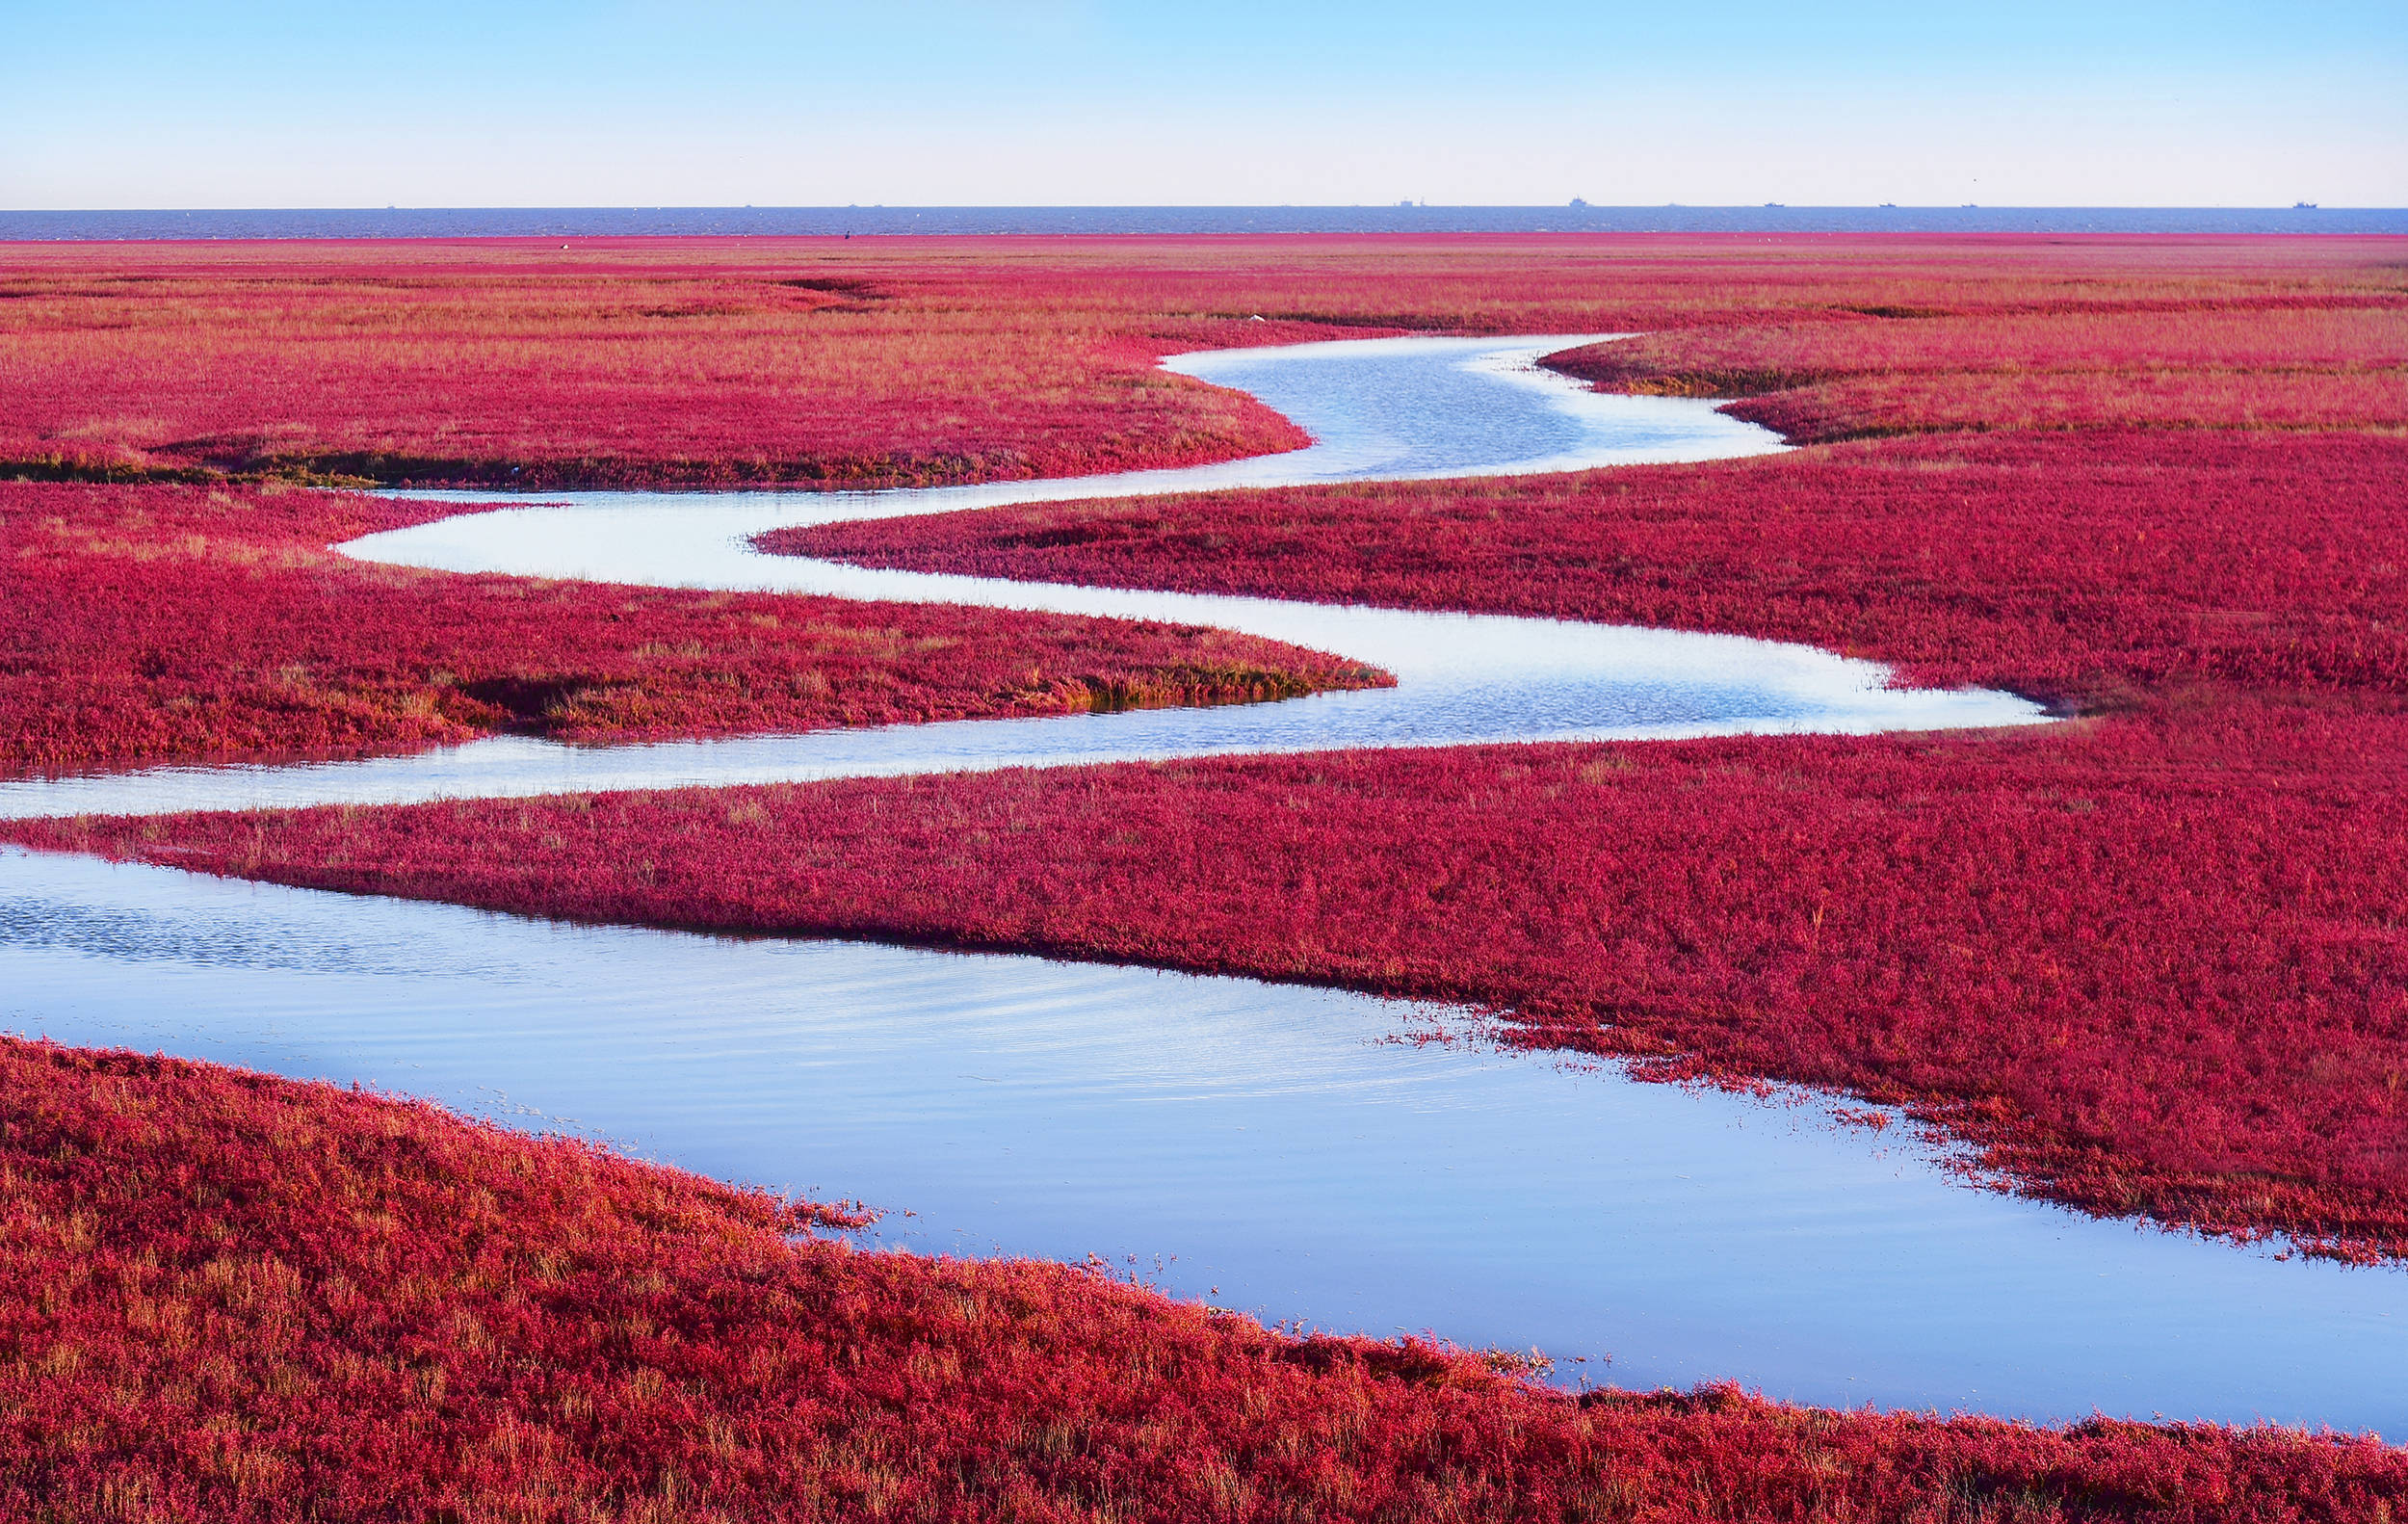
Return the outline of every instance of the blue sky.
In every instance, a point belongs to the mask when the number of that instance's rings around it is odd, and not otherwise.
[[[1843,204],[2408,205],[2408,3],[2263,4],[1764,5],[1322,3],[896,0],[841,7],[724,0],[387,4],[0,0],[10,66],[0,95],[0,205],[12,208],[423,205],[1369,203],[1417,197],[1435,203]]]

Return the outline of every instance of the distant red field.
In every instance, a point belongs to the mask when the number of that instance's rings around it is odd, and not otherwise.
[[[1154,370],[1158,355],[1188,349],[1398,331],[1656,332],[1588,363],[1624,388],[1763,397],[1745,407],[1805,435],[2090,420],[2408,423],[2393,241],[2376,238],[2116,238],[1485,235],[1448,237],[584,240],[29,245],[0,247],[0,467],[82,477],[247,473],[510,485],[882,484],[1092,473],[1221,459],[1300,445],[1300,434],[1256,403]]]
[[[176,761],[403,751],[510,730],[581,743],[1258,699],[1382,680],[1357,665],[1224,631],[1144,623],[769,595],[741,596],[443,574],[361,565],[328,552],[327,543],[453,512],[345,494],[287,490],[0,483],[0,775]]]
[[[1259,404],[1155,370],[1162,345],[1113,327],[1061,272],[1002,286],[938,259],[897,273],[833,254],[841,241],[781,245],[632,242],[559,251],[557,244],[17,246],[0,259],[0,462],[58,476],[145,478],[240,473],[514,486],[732,485],[763,481],[873,485],[1069,474],[1178,464],[1297,447],[1304,436]],[[1199,314],[1165,332],[1166,343],[1214,344],[1234,324]]]
[[[2358,1523],[2408,1511],[2408,1456],[2368,1439],[2103,1420],[2055,1430],[1985,1419],[1823,1412],[1767,1404],[1729,1390],[1574,1398],[1529,1385],[1489,1360],[1419,1343],[1301,1338],[1065,1266],[861,1253],[812,1232],[846,1221],[843,1211],[772,1199],[563,1142],[524,1139],[411,1104],[203,1065],[0,1040],[0,1511],[13,1517],[182,1520],[855,1517],[1192,1520],[1949,1518]]]

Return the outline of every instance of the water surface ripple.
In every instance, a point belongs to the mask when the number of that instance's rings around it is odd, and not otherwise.
[[[1966,1188],[1902,1136],[1832,1125],[1823,1110],[1650,1084],[1526,1054],[1383,1041],[1401,1030],[1477,1031],[1468,1015],[1335,991],[1040,959],[570,926],[432,905],[334,895],[80,858],[0,853],[0,1025],[78,1044],[123,1045],[427,1096],[515,1126],[568,1128],[707,1174],[910,1209],[880,1225],[879,1241],[914,1250],[1131,1259],[1174,1294],[1374,1335],[1408,1330],[1565,1356],[1561,1377],[1646,1388],[1727,1377],[1814,1404],[1924,1406],[2062,1418],[2091,1413],[2333,1423],[2408,1435],[2408,1301],[2399,1274],[2295,1262]]]

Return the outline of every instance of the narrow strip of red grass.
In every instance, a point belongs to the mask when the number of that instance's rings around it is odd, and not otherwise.
[[[2408,1458],[2369,1438],[2102,1421],[2055,1430],[1986,1419],[1824,1412],[1767,1404],[1727,1389],[1575,1399],[1530,1386],[1478,1358],[1423,1344],[1294,1337],[1064,1266],[864,1253],[802,1231],[844,1214],[768,1198],[560,1141],[521,1138],[412,1104],[176,1061],[0,1040],[0,1511],[16,1517],[182,1521],[844,1517],[1086,1519],[1801,1519],[2367,1521],[2408,1511]]]
[[[585,743],[1270,698],[1381,680],[1360,666],[1268,641],[1197,627],[761,594],[734,595],[444,574],[362,565],[328,552],[327,543],[453,512],[344,494],[254,489],[0,484],[0,774],[252,756],[403,751],[508,730]]]
[[[1741,398],[1730,410],[1806,443],[1934,431],[2065,430],[2103,427],[2397,430],[2408,423],[2408,295],[2397,280],[2375,277],[2358,291],[2306,291],[2268,279],[2253,293],[2166,292],[2155,300],[2118,301],[2067,296],[2040,302],[1958,302],[1927,305],[1873,304],[1847,311],[1733,323],[1709,330],[1653,334],[1568,356],[1562,367],[1612,392]]]

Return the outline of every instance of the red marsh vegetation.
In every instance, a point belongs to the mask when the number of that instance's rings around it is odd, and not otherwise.
[[[943,479],[1164,464],[1294,441],[1260,412],[1144,371],[1167,350],[1350,330],[1654,331],[1570,363],[1625,388],[1718,397],[1819,445],[1791,459],[1542,480],[1063,507],[802,539],[794,548],[998,573],[1623,619],[1785,637],[2049,696],[2083,719],[2044,732],[1375,753],[365,811],[19,825],[17,838],[239,874],[576,917],[1046,951],[1497,1003],[1533,1042],[1630,1055],[1662,1075],[1797,1079],[1898,1102],[1952,1129],[2019,1184],[2085,1205],[2364,1256],[2408,1253],[2408,880],[2400,653],[2397,241],[1598,238],[25,247],[0,251],[0,456],[43,474],[289,473],[592,482]],[[509,1137],[418,1107],[167,1061],[0,1044],[0,1515],[744,1518],[814,1505],[832,1516],[2383,1519],[2408,1503],[2398,1451],[2274,1432],[2095,1423],[2067,1430],[1785,1408],[1723,1391],[1569,1400],[1429,1346],[1294,1339],[1070,1269],[861,1253],[796,1231],[833,1219],[571,1145]],[[582,710],[455,698],[467,650],[544,652],[473,679],[603,674],[618,719],[780,669],[726,600],[321,567],[326,514],[392,512],[360,500],[55,487],[3,576],[91,592],[44,629],[115,628],[155,598],[211,661],[95,639],[87,734],[135,733],[182,698],[250,749],[315,735],[451,739],[391,719],[288,722],[244,666],[252,650],[331,650],[357,705],[480,727],[581,723]],[[813,612],[810,662],[932,685],[891,644],[924,611]],[[191,609],[141,566],[172,555],[229,564],[227,596]],[[936,633],[988,652],[1015,617],[981,612]],[[337,608],[384,619],[367,667]]]
[[[1086,473],[1199,461],[1297,446],[1301,435],[1258,404],[1154,370],[1158,355],[1184,349],[1394,331],[1679,331],[1594,361],[1623,386],[1720,395],[1782,384],[1783,426],[1823,432],[1890,427],[1899,407],[1978,427],[2028,415],[2088,416],[2103,366],[2128,399],[2165,384],[2156,414],[2185,419],[2206,405],[2273,419],[2315,381],[2325,415],[2408,423],[2408,390],[2371,367],[2355,333],[2398,294],[2395,247],[2381,239],[2091,239],[1530,235],[1420,238],[790,239],[0,245],[0,464],[88,477],[233,472],[534,486],[817,482],[877,484]],[[1988,325],[1950,328],[1981,363],[1935,382],[1927,350],[1935,317]],[[2171,387],[2135,367],[2180,329],[2205,367]]]
[[[1389,752],[346,810],[11,825],[15,840],[310,886],[443,900],[514,912],[726,932],[846,935],[1227,972],[1504,1007],[1531,1042],[1634,1057],[1657,1076],[1794,1079],[1898,1103],[1949,1127],[2022,1186],[2084,1207],[2243,1234],[2278,1229],[2348,1257],[2408,1253],[2408,718],[2336,707],[2225,704],[2204,714],[2172,705],[2035,736],[1769,740]]]
[[[0,775],[214,758],[400,751],[509,730],[580,743],[1266,698],[1378,680],[1362,668],[1267,641],[1192,627],[813,598],[630,589],[362,565],[327,550],[331,542],[453,512],[347,494],[269,488],[0,483]]]
[[[531,1139],[382,1097],[170,1060],[0,1040],[0,1515],[29,1519],[729,1520],[777,1517],[1181,1521],[1340,1519],[2127,1521],[2358,1524],[2408,1511],[2408,1457],[2370,1438],[2097,1420],[2070,1427],[1786,1407],[1724,1389],[1577,1398],[1527,1384],[1504,1363],[1422,1343],[1293,1336],[1081,1270],[1027,1261],[968,1262],[860,1251],[826,1234],[847,1213],[748,1193],[562,1141]]]
[[[2327,1253],[2408,1253],[2408,916],[2402,610],[2408,444],[2354,411],[2325,414],[2317,378],[2382,367],[2397,329],[2397,245],[2316,242],[1796,241],[1767,247],[1612,241],[1561,278],[1601,323],[1610,311],[1689,304],[1687,328],[1656,341],[1662,375],[1741,372],[1763,380],[1808,314],[1845,354],[1849,334],[1882,333],[1884,362],[1942,399],[2002,375],[2085,389],[2078,419],[2033,413],[1976,434],[1927,410],[1903,436],[1820,445],[1779,459],[1502,482],[1353,487],[1008,510],[793,535],[784,543],[815,554],[995,574],[1626,620],[1805,641],[1898,664],[1913,680],[1983,683],[2032,692],[2083,718],[2063,727],[1940,738],[1778,740],[1246,761],[724,794],[19,828],[24,838],[294,880],[543,913],[772,932],[819,932],[1140,960],[1438,996],[1509,1008],[1533,1039],[1649,1059],[1658,1071],[1841,1087],[1920,1111],[1976,1145],[1987,1164],[2030,1190],[2099,1210],[2242,1234],[2284,1230]],[[2088,305],[2115,347],[1979,339]],[[2300,405],[2265,428],[2231,393],[2189,383],[2252,367]],[[1357,303],[1455,292],[1421,246],[1390,288],[1362,285]],[[1533,277],[1496,250],[1496,293]],[[1823,381],[1782,373],[1780,397],[1814,397]],[[1904,425],[1857,415],[1843,433],[1873,436]],[[2301,313],[2340,316],[2308,347]]]

